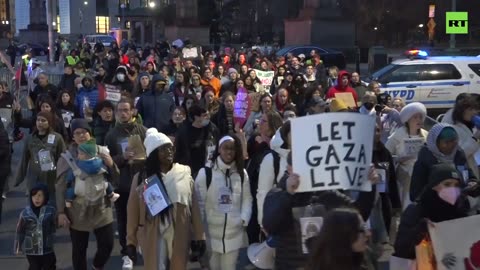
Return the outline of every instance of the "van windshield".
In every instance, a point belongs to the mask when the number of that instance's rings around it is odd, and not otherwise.
[[[97,37],[97,40],[103,43],[112,43],[110,42],[114,41],[116,40],[112,37],[107,36],[103,36],[101,37]]]

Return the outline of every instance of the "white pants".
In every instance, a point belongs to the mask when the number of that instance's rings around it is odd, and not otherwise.
[[[212,251],[212,252],[209,263],[210,263],[210,270],[228,270],[232,269],[232,270],[236,269],[236,265],[239,253],[239,250],[235,250],[225,254]]]

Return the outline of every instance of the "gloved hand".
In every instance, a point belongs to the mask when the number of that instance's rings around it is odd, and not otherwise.
[[[137,251],[135,246],[133,245],[128,245],[126,248],[126,252],[128,257],[132,260],[133,264],[136,264],[137,260]]]
[[[191,241],[191,250],[190,261],[192,262],[197,261],[205,254],[206,248],[206,241],[204,240],[199,240],[195,241]]]

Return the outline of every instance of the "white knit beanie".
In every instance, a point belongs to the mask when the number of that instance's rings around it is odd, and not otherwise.
[[[149,128],[146,132],[146,136],[144,142],[144,144],[146,151],[147,158],[149,156],[152,151],[161,146],[168,143],[173,144],[170,138],[164,134],[159,132],[156,128]]]
[[[408,103],[405,107],[404,106],[400,113],[400,119],[402,123],[406,123],[413,116],[418,113],[422,113],[422,118],[425,119],[426,117],[427,112],[426,108],[422,103],[418,102]]]

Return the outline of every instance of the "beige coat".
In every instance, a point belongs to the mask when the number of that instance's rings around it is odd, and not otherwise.
[[[191,179],[190,184],[191,196],[190,205],[186,205],[179,203],[175,203],[173,209],[173,223],[174,229],[172,254],[170,260],[170,270],[186,270],[187,266],[192,230],[193,232],[193,240],[205,240],[204,233],[198,202],[195,197],[193,180],[191,177],[189,167],[178,164],[174,164],[171,171],[165,177],[169,177],[172,173],[177,174],[181,174]],[[136,174],[132,182],[127,209],[127,245],[141,246],[143,253],[145,270],[158,270],[158,262],[157,257],[159,253],[158,249],[160,217],[158,216],[150,220],[146,218],[147,213],[146,206],[137,190],[139,174]]]

